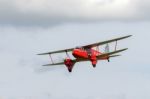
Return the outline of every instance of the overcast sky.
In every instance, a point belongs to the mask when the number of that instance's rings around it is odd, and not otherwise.
[[[149,44],[150,30],[150,13],[149,9],[150,5],[150,1],[146,0],[73,0],[10,0],[0,0],[0,56],[0,98],[5,99],[78,99],[150,99],[150,64],[149,60],[150,54],[150,48]],[[76,63],[72,73],[68,73],[67,69],[63,66],[53,67],[42,67],[41,65],[49,63],[50,59],[46,56],[36,56],[37,53],[56,50],[78,46],[105,40],[117,37],[124,36],[129,34],[134,36],[125,40],[119,42],[118,48],[128,48],[130,49],[122,53],[122,56],[110,60],[110,64],[106,61],[99,61],[96,68],[92,68],[91,62]],[[61,61],[65,56],[61,54],[59,55],[53,55],[55,61]]]
[[[4,24],[23,25],[31,26],[32,25],[46,25],[62,23],[67,22],[87,22],[100,21],[98,22],[105,21],[133,21],[137,21],[149,20],[150,14],[149,7],[150,1],[146,0],[0,0],[0,4],[1,8],[0,11],[1,15],[0,16],[0,20],[2,25]]]

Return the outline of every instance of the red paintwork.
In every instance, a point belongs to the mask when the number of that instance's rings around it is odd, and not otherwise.
[[[95,56],[101,55],[99,54],[103,54],[102,53],[98,51],[91,48],[90,50],[89,48],[90,52],[89,54],[87,50],[79,49],[75,49],[72,51],[72,55],[76,58],[82,58],[89,59],[91,62],[94,68],[96,66],[97,62],[97,57]],[[98,60],[106,60],[109,58],[107,57],[104,57],[101,59]]]
[[[95,56],[101,55],[99,54],[103,54],[102,53],[98,51],[91,48],[90,50],[89,48],[90,52],[86,51],[88,50],[79,49],[75,49],[72,51],[72,55],[77,59],[81,59],[79,58],[85,59],[89,59],[91,62],[94,68],[95,66],[96,68],[97,60],[108,60],[108,57],[107,56],[100,59],[96,59],[98,58]],[[64,61],[64,63],[68,69],[69,72],[72,72],[73,67],[75,63],[75,62],[70,59],[71,58],[66,58]]]
[[[97,56],[101,54],[101,52],[99,52],[93,49],[89,49],[91,50],[91,53],[87,54],[89,53],[85,50],[79,49],[75,49],[72,51],[72,55],[76,58],[84,58],[89,59],[89,56],[93,57],[92,58]]]
[[[69,72],[72,72],[73,67],[75,63],[75,61],[74,63],[71,59],[67,58],[64,60],[64,63],[68,69]]]

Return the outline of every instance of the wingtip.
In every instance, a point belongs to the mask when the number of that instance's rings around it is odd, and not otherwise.
[[[129,49],[127,48],[123,48],[125,49],[116,50],[120,52],[121,52]]]
[[[39,54],[36,55],[43,55],[52,54],[50,53],[41,53]]]
[[[128,48],[124,48],[123,50],[128,50]]]
[[[50,64],[45,64],[47,65],[41,65],[44,66],[50,66]]]
[[[128,38],[134,35],[128,35],[126,36],[124,37],[126,38]]]
[[[43,55],[45,53],[38,53],[40,54],[35,54],[38,55]]]
[[[134,36],[132,35],[128,35],[128,37]]]

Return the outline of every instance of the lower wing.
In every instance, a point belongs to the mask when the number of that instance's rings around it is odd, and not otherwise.
[[[64,62],[58,62],[60,63],[55,63],[43,65],[44,66],[53,66],[60,65],[64,65]]]

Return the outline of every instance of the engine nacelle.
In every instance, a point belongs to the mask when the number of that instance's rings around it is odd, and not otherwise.
[[[95,68],[97,63],[97,59],[96,56],[91,56],[91,59],[90,59],[93,66]]]
[[[93,62],[92,60],[92,64],[95,69],[97,62],[97,60],[94,60]]]
[[[64,60],[64,64],[65,64],[69,72],[72,72],[73,67],[75,63],[76,62],[68,58]]]

